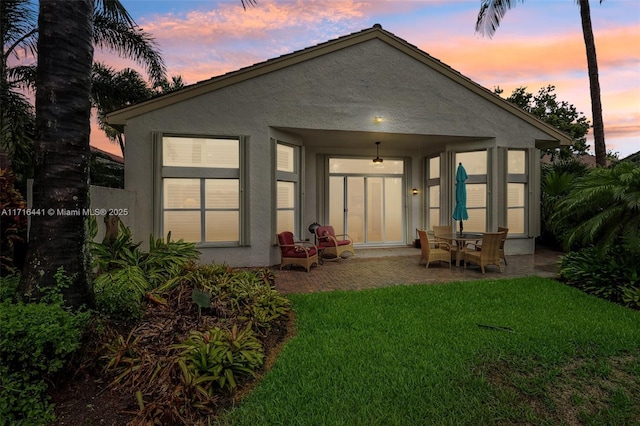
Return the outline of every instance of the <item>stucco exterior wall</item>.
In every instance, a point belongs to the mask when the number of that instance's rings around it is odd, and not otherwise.
[[[355,132],[385,134],[384,146],[385,158],[411,158],[411,177],[406,186],[422,188],[422,158],[435,152],[503,147],[534,148],[536,139],[549,139],[544,132],[382,41],[375,39],[347,48],[132,118],[126,124],[126,154],[125,187],[136,193],[134,239],[146,241],[153,230],[153,178],[156,167],[152,145],[154,132],[177,134],[247,136],[250,230],[250,247],[204,249],[202,261],[225,262],[232,266],[266,266],[280,262],[278,250],[273,246],[274,232],[272,226],[273,202],[272,189],[273,177],[272,138],[276,137],[305,146],[305,185],[304,224],[319,220],[316,192],[318,185],[317,157],[326,154],[372,157],[376,150],[371,143],[365,147],[355,134],[352,144],[328,140],[306,145],[306,140],[291,131],[280,133],[276,128]],[[409,231],[421,225],[423,199],[421,195],[411,197]],[[394,139],[388,134],[423,135],[421,142],[411,146],[394,144]],[[386,120],[379,125],[373,122],[374,116],[383,116]],[[498,200],[492,200],[492,208],[498,209]],[[463,143],[457,137],[474,138]],[[432,136],[438,136],[438,143],[431,143]]]

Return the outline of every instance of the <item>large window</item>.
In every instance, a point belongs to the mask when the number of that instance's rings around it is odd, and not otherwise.
[[[428,159],[427,186],[427,198],[428,206],[427,204],[428,216],[428,229],[432,230],[434,225],[440,225],[440,156],[436,156]]]
[[[507,191],[507,225],[510,234],[524,234],[526,231],[526,212],[527,184],[526,155],[526,151],[522,150],[508,150],[507,169],[508,176]]]
[[[241,151],[240,138],[181,137],[163,136],[162,141],[162,225],[163,236],[171,231],[173,239],[183,239],[189,242],[239,245],[241,238],[241,181],[240,177]]]
[[[457,153],[455,161],[456,167],[460,162],[464,166],[468,176],[466,183],[467,201],[467,209],[469,217],[469,221],[464,221],[464,229],[473,232],[485,232],[487,219],[487,151],[476,151],[472,152]]]
[[[300,238],[303,236],[298,234],[300,227],[300,220],[299,216],[300,208],[300,148],[295,146],[288,145],[278,142],[276,148],[276,232],[290,231]]]

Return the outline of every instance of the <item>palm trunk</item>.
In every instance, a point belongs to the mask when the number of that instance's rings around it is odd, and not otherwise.
[[[606,146],[605,141],[600,88],[595,43],[592,27],[590,12],[589,0],[579,0],[580,11],[582,23],[582,27],[586,50],[591,99],[594,139],[594,146],[597,166],[606,166]]]
[[[89,208],[88,185],[89,176],[90,92],[90,76],[93,53],[92,38],[92,24],[93,0],[40,0],[39,21],[38,65],[36,101],[36,169],[33,190],[33,208],[43,214],[31,216],[29,247],[21,284],[22,294],[37,300],[40,296],[39,288],[55,286],[54,274],[59,267],[63,267],[67,275],[73,278],[71,286],[63,292],[65,302],[68,306],[77,307],[91,302],[88,275],[88,252],[86,226],[87,217],[83,216],[83,209]]]

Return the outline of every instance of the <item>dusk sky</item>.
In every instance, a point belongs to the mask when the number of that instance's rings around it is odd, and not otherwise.
[[[585,50],[578,6],[574,0],[529,0],[508,11],[492,39],[474,32],[480,0],[408,1],[300,0],[296,1],[257,0],[257,5],[243,10],[240,0],[217,1],[209,0],[120,0],[138,24],[154,36],[163,54],[170,75],[181,75],[187,85],[371,27],[376,23],[490,90],[498,86],[503,89],[505,98],[517,87],[524,86],[532,93],[549,84],[555,85],[558,99],[572,104],[592,122]],[[598,59],[607,149],[624,157],[640,149],[640,0],[591,0],[591,11]],[[119,147],[111,145],[96,127],[92,133],[92,145],[119,154]],[[133,65],[116,57],[96,51],[97,58],[119,69]],[[594,150],[589,137],[590,151]]]

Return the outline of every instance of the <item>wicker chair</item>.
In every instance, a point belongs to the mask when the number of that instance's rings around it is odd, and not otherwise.
[[[451,268],[451,253],[449,249],[450,245],[446,242],[438,242],[438,247],[431,247],[432,244],[435,245],[436,243],[430,243],[427,232],[424,230],[418,230],[418,234],[421,242],[421,257],[419,261],[419,266],[423,260],[426,261],[426,268],[428,268],[430,263],[438,261],[449,263],[449,268]]]
[[[318,251],[316,246],[310,242],[300,241],[295,241],[294,237],[292,232],[286,231],[276,235],[281,252],[281,258],[280,269],[287,265],[298,265],[304,267],[308,273],[312,265],[314,264],[318,267]]]
[[[508,234],[509,228],[502,227],[498,227],[498,232],[499,232],[503,233],[503,237],[500,243],[500,247],[499,249],[500,253],[500,257],[504,262],[506,266],[507,264],[506,257],[504,251],[504,247],[506,239]],[[479,243],[475,243],[477,244],[471,244],[472,248],[476,250],[480,250],[483,244]]]
[[[324,226],[319,226],[315,231],[318,245],[318,249],[323,250],[323,257],[328,255],[332,257],[338,258],[342,257],[342,253],[349,252],[355,256],[355,252],[351,238],[346,234],[340,234],[336,235],[334,228],[328,224]]]
[[[504,247],[506,239],[508,234],[509,228],[502,227],[498,227],[498,232],[502,232],[503,233],[503,237],[501,240],[499,251],[500,253],[500,257],[504,262],[506,266],[508,264],[507,263],[504,251]]]
[[[448,246],[451,253],[451,259],[457,259],[457,253],[458,249],[457,244],[451,244],[447,241],[440,238],[441,235],[451,235],[454,231],[452,225],[433,225],[433,231],[436,247],[439,247],[439,243],[444,243]]]
[[[490,265],[494,265],[498,266],[499,271],[502,272],[500,261],[500,246],[504,233],[502,232],[495,233],[483,233],[482,246],[474,250],[465,250],[464,255],[464,267],[466,268],[468,263],[473,263],[480,266],[483,275],[485,272],[485,266]]]

